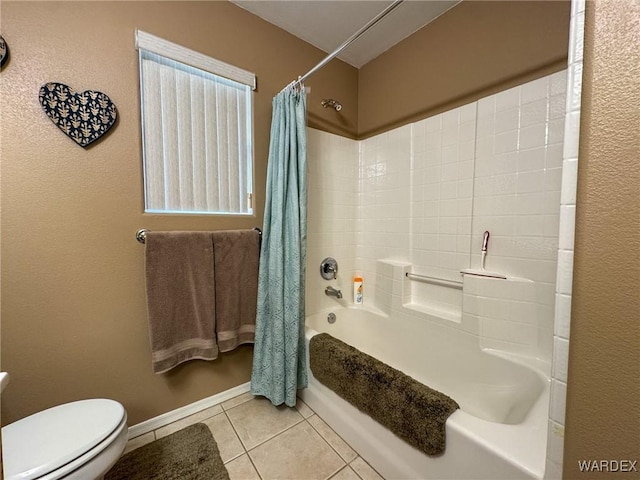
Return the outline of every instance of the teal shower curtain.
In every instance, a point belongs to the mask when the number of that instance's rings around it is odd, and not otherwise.
[[[307,220],[306,96],[304,88],[296,89],[289,87],[274,97],[270,145],[268,162],[265,210],[259,272],[256,330],[250,393],[267,397],[275,405],[285,404],[289,406],[295,406],[297,389],[307,386],[307,366],[304,333],[305,301],[304,303]]]

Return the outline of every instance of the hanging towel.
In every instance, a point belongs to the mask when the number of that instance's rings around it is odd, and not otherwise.
[[[216,329],[217,343],[220,351],[225,352],[235,349],[239,344],[254,343],[255,333],[259,254],[259,233],[254,230],[231,230],[212,233],[214,253]]]
[[[163,373],[183,362],[194,359],[214,360],[218,355],[218,349],[214,338],[215,316],[213,289],[214,273],[214,259],[211,232],[148,232],[146,237],[145,260],[148,317],[152,355],[152,365],[154,373]]]

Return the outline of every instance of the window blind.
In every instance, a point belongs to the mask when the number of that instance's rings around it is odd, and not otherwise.
[[[139,48],[141,83],[146,211],[154,213],[213,213],[252,214],[251,199],[252,181],[251,86],[228,79],[143,49]]]

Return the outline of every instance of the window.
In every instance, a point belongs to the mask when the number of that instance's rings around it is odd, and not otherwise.
[[[152,213],[225,214],[252,214],[252,91],[255,87],[255,75],[141,31],[137,31],[137,46],[139,50],[145,198],[145,212]]]

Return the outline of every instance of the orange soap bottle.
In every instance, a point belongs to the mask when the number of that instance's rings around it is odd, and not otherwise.
[[[353,290],[354,300],[354,304],[359,305],[363,304],[363,278],[360,276],[355,276],[353,282],[354,283]]]

